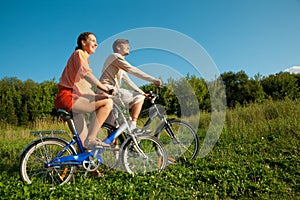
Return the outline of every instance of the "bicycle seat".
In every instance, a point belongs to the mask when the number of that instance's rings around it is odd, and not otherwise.
[[[62,109],[58,109],[57,112],[60,117],[67,119],[71,119],[72,117],[72,113],[70,112],[65,111],[67,110]]]

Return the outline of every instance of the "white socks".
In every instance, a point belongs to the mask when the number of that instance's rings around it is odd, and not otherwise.
[[[134,121],[130,121],[129,127],[132,131],[133,130],[136,128],[136,122]]]

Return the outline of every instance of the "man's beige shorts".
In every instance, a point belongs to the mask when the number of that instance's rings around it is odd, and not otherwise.
[[[125,89],[121,88],[118,91],[118,92],[121,96],[121,98],[124,104],[130,108],[135,104],[139,103],[139,102],[144,100],[145,98],[146,97],[142,94],[138,92]],[[114,102],[118,104],[120,103],[119,100],[120,99],[114,99]]]
[[[121,89],[118,90],[118,94],[120,95],[122,101],[127,108],[131,108],[134,104],[139,103],[139,102],[144,100],[145,98],[146,97],[142,94],[138,92],[133,91],[121,88]],[[110,113],[107,119],[106,118],[106,123],[108,123],[112,125],[116,125],[115,122],[115,116],[112,114],[114,113]],[[117,105],[122,105],[119,98],[113,98],[114,103],[119,104]]]

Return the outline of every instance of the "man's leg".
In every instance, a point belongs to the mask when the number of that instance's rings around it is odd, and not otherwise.
[[[140,94],[140,93],[121,88],[119,91],[120,95],[121,93],[121,98],[124,104],[129,106],[131,110],[130,114],[131,118],[130,124],[129,125],[131,130],[135,129],[138,118],[142,109],[143,104],[145,99],[144,95]]]
[[[138,118],[142,108],[144,101],[143,99],[142,101],[140,101],[132,105],[131,110],[131,115],[132,121],[135,121],[136,122]]]
[[[139,116],[142,109],[143,103],[144,103],[144,99],[139,99],[139,101],[131,105],[131,116],[130,129],[132,130],[136,128],[137,121]]]

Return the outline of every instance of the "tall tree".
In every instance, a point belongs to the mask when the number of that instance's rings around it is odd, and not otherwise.
[[[286,72],[282,72],[275,75],[269,75],[271,76],[265,78],[261,81],[262,83],[263,88],[265,92],[268,97],[277,100],[281,100],[285,98],[295,99],[300,97],[299,92],[299,80],[298,75],[292,74]]]
[[[239,104],[245,104],[250,102],[261,101],[264,97],[264,93],[263,88],[259,81],[257,81],[253,79],[249,79],[247,75],[244,71],[241,71],[237,73],[229,72],[223,73],[221,76],[226,88],[226,92],[227,104],[228,106],[233,107],[238,103]]]

